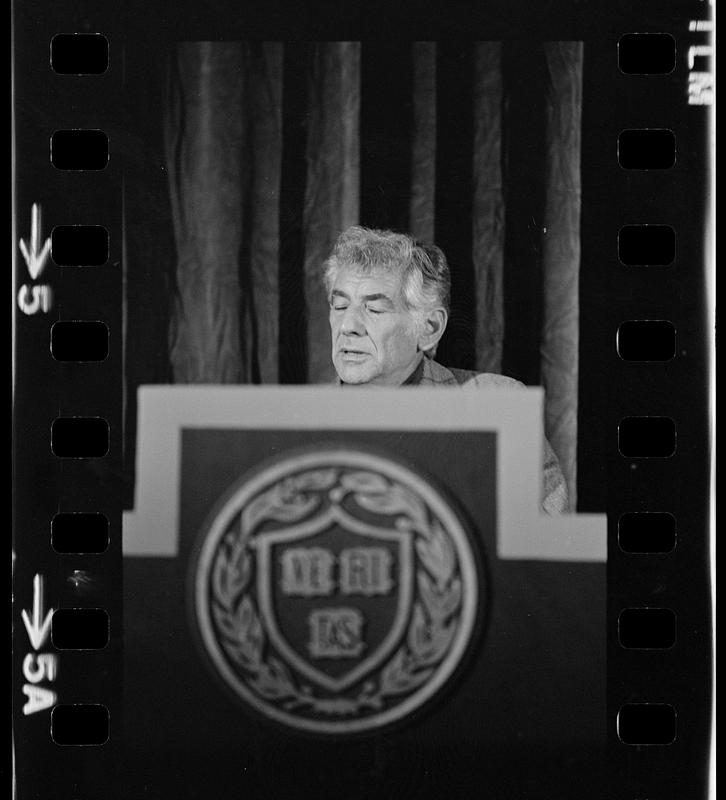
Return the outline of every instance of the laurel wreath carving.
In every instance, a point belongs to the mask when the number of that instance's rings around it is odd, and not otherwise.
[[[225,535],[214,559],[211,578],[213,602],[212,611],[225,652],[246,673],[248,685],[264,700],[280,703],[286,710],[304,707],[314,712],[331,716],[351,715],[366,709],[380,710],[389,698],[408,693],[427,681],[448,650],[456,632],[462,594],[461,581],[456,575],[456,555],[439,521],[429,518],[425,505],[412,491],[368,470],[343,471],[339,468],[307,471],[287,478],[259,496],[242,511],[238,527],[230,529]],[[272,520],[294,523],[312,513],[323,502],[322,492],[327,492],[331,502],[340,503],[350,496],[362,509],[395,517],[398,528],[412,532],[420,566],[416,575],[418,593],[405,639],[379,675],[367,681],[355,697],[321,698],[315,696],[311,687],[297,682],[287,666],[266,647],[266,635],[253,599],[247,591],[252,571],[252,558],[249,550],[250,538],[261,523]]]

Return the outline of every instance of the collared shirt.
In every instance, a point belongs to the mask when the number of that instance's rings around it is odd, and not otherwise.
[[[423,378],[424,370],[424,361],[426,361],[425,355],[419,362],[415,369],[403,383],[402,385],[420,385]]]

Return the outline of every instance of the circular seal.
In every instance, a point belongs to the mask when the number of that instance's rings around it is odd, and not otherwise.
[[[293,728],[322,734],[345,734],[372,730],[404,718],[438,693],[462,660],[473,632],[480,591],[474,552],[462,523],[440,493],[420,475],[390,459],[363,451],[329,447],[290,453],[256,472],[232,490],[203,531],[193,574],[195,615],[203,646],[215,670],[239,698],[265,716]]]

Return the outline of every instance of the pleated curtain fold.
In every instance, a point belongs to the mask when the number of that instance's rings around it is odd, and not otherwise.
[[[486,42],[476,44],[474,78],[474,149],[472,162],[473,188],[472,252],[475,277],[476,311],[476,368],[483,372],[501,372],[504,331],[503,280],[505,211],[503,195],[502,158],[502,103],[503,95],[501,43]]]
[[[328,303],[322,288],[321,276],[324,262],[328,256],[339,233],[359,221],[359,140],[358,136],[360,103],[360,43],[344,42],[340,43],[317,43],[312,47],[310,73],[308,82],[309,120],[306,154],[307,169],[304,206],[304,245],[305,305],[307,312],[307,380],[312,383],[331,382],[334,377],[330,354],[328,312]]]
[[[543,240],[543,290],[544,312],[541,346],[542,382],[546,392],[545,419],[546,433],[558,457],[569,488],[571,506],[576,504],[577,399],[578,391],[579,301],[581,180],[580,172],[583,44],[579,42],[551,42],[544,45],[548,79],[546,84],[545,233]]]
[[[176,249],[176,287],[170,333],[170,356],[174,381],[178,383],[237,383],[248,379],[240,343],[242,295],[239,277],[239,258],[242,241],[242,207],[247,173],[245,160],[246,142],[246,121],[250,115],[244,47],[237,43],[203,43],[179,43],[172,60],[165,134],[166,158]]]
[[[436,44],[432,42],[421,42],[412,44],[412,99],[413,109],[412,130],[411,189],[409,217],[411,234],[417,238],[426,241],[434,241],[435,221],[436,147]]]

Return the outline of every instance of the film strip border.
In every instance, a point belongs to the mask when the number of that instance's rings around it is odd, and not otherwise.
[[[15,13],[15,102],[14,333],[15,674],[20,683],[14,729],[18,796],[116,796],[120,784],[122,717],[121,493],[122,345],[123,153],[128,144],[123,123],[123,36],[77,34],[97,29],[81,17],[75,28],[65,19],[35,19]],[[602,289],[617,277],[618,292],[606,291],[609,307],[594,320],[601,330],[589,340],[601,344],[604,401],[599,435],[605,438],[609,530],[608,599],[608,770],[611,797],[706,796],[710,729],[709,435],[707,414],[709,326],[704,231],[708,208],[707,111],[712,101],[711,28],[700,3],[701,17],[688,21],[688,31],[654,25],[647,45],[661,66],[643,65],[642,37],[618,32],[585,42],[597,54],[585,84],[611,112],[599,133],[600,156],[592,162],[591,183],[602,182],[602,205],[615,204],[589,248],[601,252]]]
[[[689,21],[691,38],[653,31],[623,36],[618,43],[619,76],[612,79],[613,101],[619,105],[617,143],[620,172],[614,179],[617,205],[618,289],[612,312],[618,359],[613,365],[606,420],[617,421],[617,449],[608,462],[608,717],[610,724],[608,765],[612,796],[642,797],[690,795],[703,798],[709,793],[708,722],[710,695],[709,659],[708,438],[703,402],[708,392],[703,360],[708,335],[705,269],[709,256],[704,241],[708,216],[706,201],[708,167],[700,137],[707,128],[705,111],[712,99],[707,59],[714,53],[707,43],[708,21]],[[687,93],[681,79],[688,68]]]
[[[122,726],[122,646],[120,469],[122,308],[121,304],[123,111],[122,42],[91,33],[64,35],[69,23],[48,18],[40,26],[46,35],[38,35],[37,18],[14,11],[14,238],[15,246],[13,402],[14,602],[14,790],[17,797],[114,797],[120,785],[118,757]]]

